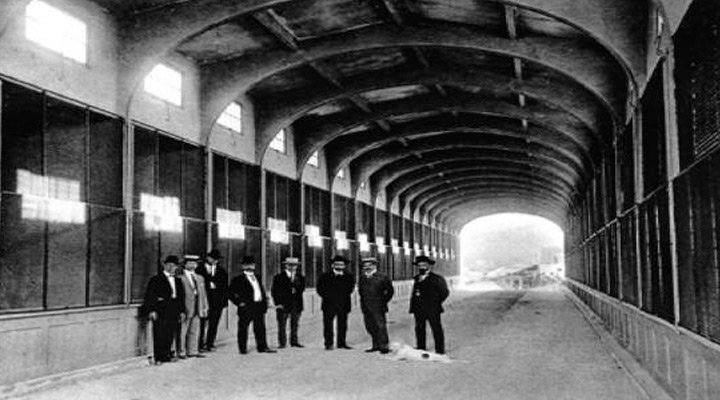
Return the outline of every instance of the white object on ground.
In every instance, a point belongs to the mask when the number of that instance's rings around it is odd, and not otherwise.
[[[396,342],[392,342],[389,347],[391,351],[388,358],[392,360],[428,361],[446,363],[450,363],[454,361],[444,354],[439,354],[425,350],[416,349],[406,344]]]

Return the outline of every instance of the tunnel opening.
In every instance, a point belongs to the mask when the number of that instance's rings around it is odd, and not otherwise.
[[[460,284],[463,289],[476,291],[491,290],[519,290],[550,285],[565,279],[564,247],[564,233],[560,226],[545,218],[529,214],[515,213],[500,213],[478,218],[466,224],[460,232]]]

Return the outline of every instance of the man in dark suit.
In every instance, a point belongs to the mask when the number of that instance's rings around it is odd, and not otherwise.
[[[299,259],[294,257],[287,257],[282,263],[281,272],[274,276],[271,292],[273,300],[276,307],[276,311],[278,327],[278,348],[285,348],[287,343],[287,330],[286,328],[288,316],[290,320],[290,345],[293,347],[303,347],[298,340],[298,328],[300,316],[303,310],[303,293],[305,289],[305,277],[298,271]]]
[[[348,261],[345,257],[339,256],[335,256],[331,263],[332,269],[321,274],[318,280],[316,291],[322,299],[322,303],[321,308],[323,312],[324,343],[326,350],[332,350],[333,346],[333,322],[337,318],[337,348],[350,349],[352,348],[346,344],[347,322],[348,315],[351,310],[351,293],[353,292],[355,283],[354,278],[351,274],[346,271]]]
[[[247,354],[248,326],[252,323],[258,352],[263,353],[276,353],[267,346],[265,322],[264,320],[268,305],[266,293],[259,278],[255,273],[255,259],[251,256],[245,256],[241,263],[243,273],[233,278],[229,288],[229,293],[230,299],[237,307],[238,322],[237,331],[237,340],[240,354]]]
[[[154,359],[157,364],[171,361],[172,355],[171,351],[173,340],[180,326],[180,319],[184,317],[185,309],[184,301],[185,295],[182,282],[175,275],[179,262],[178,256],[168,255],[164,261],[163,270],[151,278],[147,287],[143,307],[152,322]]]
[[[215,346],[215,341],[220,318],[224,309],[228,303],[228,275],[226,270],[219,265],[219,262],[222,258],[220,253],[217,249],[213,249],[207,254],[205,264],[196,272],[203,277],[209,304],[208,317],[201,319],[200,333],[199,338],[199,349],[205,351],[211,351]]]
[[[444,339],[444,334],[441,322],[441,313],[444,311],[442,305],[443,301],[449,296],[449,292],[446,281],[442,276],[430,271],[430,267],[435,264],[434,260],[426,256],[417,256],[413,264],[417,267],[418,274],[414,277],[414,281],[410,303],[410,313],[414,314],[415,322],[415,329],[417,349],[426,350],[426,322],[428,322],[432,330],[436,353],[441,354],[445,354]]]
[[[363,313],[365,326],[372,339],[372,347],[365,352],[373,352],[378,351],[383,354],[389,353],[389,342],[387,329],[386,314],[388,311],[388,303],[392,298],[394,294],[394,289],[391,280],[385,275],[377,272],[377,260],[371,257],[362,259],[362,274],[359,280],[359,291],[361,303],[361,309]]]

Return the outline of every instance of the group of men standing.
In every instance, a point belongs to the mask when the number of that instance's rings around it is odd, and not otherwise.
[[[223,309],[227,307],[228,273],[218,264],[221,257],[219,251],[213,249],[202,261],[198,255],[185,255],[182,260],[173,255],[167,256],[162,264],[162,270],[150,279],[145,294],[143,308],[152,322],[154,360],[156,364],[192,357],[204,357],[201,352],[214,350],[218,325]]]
[[[252,323],[258,353],[276,353],[268,345],[266,338],[265,316],[269,305],[268,297],[260,278],[255,272],[256,264],[253,257],[247,256],[241,260],[242,272],[228,284],[228,273],[218,264],[221,258],[218,250],[212,250],[202,263],[198,256],[186,255],[182,262],[175,256],[166,256],[162,271],[150,280],[146,293],[144,307],[153,323],[153,343],[156,364],[174,360],[171,344],[176,343],[176,358],[203,357],[200,352],[213,350],[220,317],[229,300],[237,307],[237,340],[239,352],[246,355],[249,327]],[[351,310],[351,297],[356,283],[355,278],[347,269],[349,261],[340,255],[331,260],[331,269],[321,274],[318,279],[316,289],[322,300],[324,346],[326,350],[351,348],[346,342],[348,314]],[[442,304],[450,294],[444,277],[429,271],[435,261],[426,256],[417,256],[413,264],[417,267],[410,303],[410,311],[415,317],[416,348],[426,349],[426,323],[430,324],[437,354],[445,354],[444,336],[440,315],[443,311]],[[394,291],[390,278],[377,270],[378,262],[374,257],[361,259],[362,272],[357,282],[365,327],[372,339],[372,345],[366,352],[389,353],[389,344],[386,316]],[[296,257],[288,257],[281,263],[281,271],[273,277],[271,293],[276,312],[278,331],[278,349],[288,346],[287,325],[290,320],[289,346],[303,348],[298,337],[299,322],[303,307],[303,295],[306,285],[305,278],[298,270],[300,263]]]

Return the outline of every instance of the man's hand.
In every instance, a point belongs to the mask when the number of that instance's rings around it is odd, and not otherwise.
[[[185,313],[181,313],[180,316],[180,320],[184,322],[185,321],[187,320],[187,314]]]
[[[284,306],[282,305],[277,305],[276,308],[277,310],[284,311]]]
[[[157,320],[157,312],[153,311],[149,313],[149,318],[152,322],[153,321]]]

